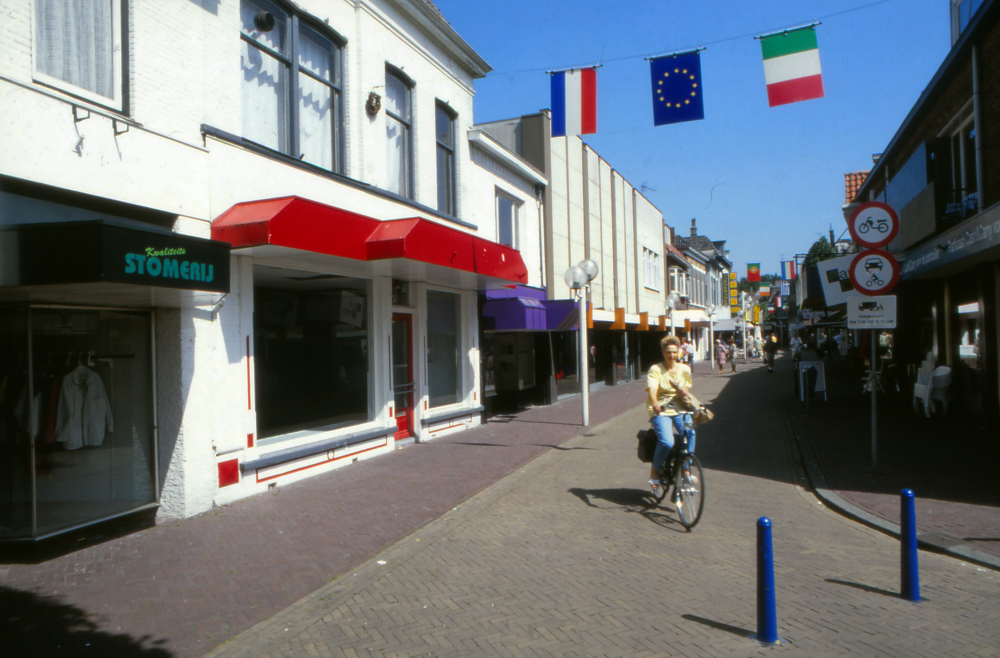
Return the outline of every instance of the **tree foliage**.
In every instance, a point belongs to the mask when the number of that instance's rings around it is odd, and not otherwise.
[[[807,266],[836,257],[838,253],[835,246],[830,243],[825,236],[821,236],[818,240],[815,241],[808,251],[803,266]]]

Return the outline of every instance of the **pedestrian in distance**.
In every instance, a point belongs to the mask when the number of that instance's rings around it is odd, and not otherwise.
[[[790,347],[792,351],[793,363],[798,364],[801,360],[801,352],[803,347],[803,343],[800,337],[796,334],[792,339],[790,343]]]
[[[768,367],[767,369],[769,373],[773,372],[773,368],[776,354],[778,347],[777,338],[772,334],[765,343],[763,348],[765,356],[765,361]]]
[[[720,375],[722,375],[727,356],[727,349],[720,339],[716,339],[714,347],[716,362],[718,366]]]
[[[735,339],[731,336],[727,344],[728,351],[728,356],[729,362],[731,366],[731,372],[734,373],[736,372],[736,367],[737,345]]]
[[[693,368],[693,360],[694,350],[693,346],[686,337],[681,338],[680,353],[679,360],[691,369]]]
[[[764,351],[763,353],[764,343],[760,337],[754,338],[755,356],[758,360],[763,361],[764,359]]]

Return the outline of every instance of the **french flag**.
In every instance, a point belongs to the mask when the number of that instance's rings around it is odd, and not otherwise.
[[[557,72],[551,75],[552,137],[597,133],[597,113],[596,68],[587,69]]]

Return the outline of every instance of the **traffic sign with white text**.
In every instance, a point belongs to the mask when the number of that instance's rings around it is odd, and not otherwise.
[[[849,329],[896,329],[896,298],[893,294],[884,296],[862,297],[850,297],[847,302],[847,317]]]

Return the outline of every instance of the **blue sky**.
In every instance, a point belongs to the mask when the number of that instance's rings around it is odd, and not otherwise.
[[[598,74],[598,133],[583,138],[635,187],[646,186],[645,193],[681,235],[687,235],[692,217],[698,220],[699,233],[726,240],[736,269],[744,276],[746,263],[761,261],[763,273],[777,273],[779,260],[804,252],[832,224],[838,236],[846,229],[841,210],[844,199],[844,173],[871,168],[873,154],[883,151],[950,49],[949,0],[824,0],[704,0],[700,2],[620,0],[600,2],[573,0],[434,0],[450,24],[495,70],[476,83],[475,120],[481,122],[513,117],[550,107],[548,69],[604,63]],[[817,32],[826,98],[768,109],[760,44],[752,36],[821,19]],[[648,56],[701,46],[706,120],[653,128]]]

